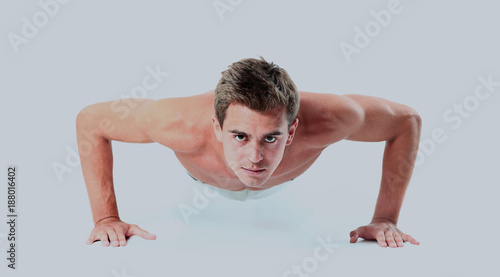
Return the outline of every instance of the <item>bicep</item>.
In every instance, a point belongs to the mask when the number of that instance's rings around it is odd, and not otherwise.
[[[404,130],[407,125],[420,120],[417,112],[413,109],[405,105],[397,103],[381,98],[371,96],[359,95],[343,95],[346,99],[346,103],[347,107],[345,109],[350,111],[348,116],[352,116],[344,121],[352,126],[347,127],[348,131],[345,140],[374,142],[391,140]]]
[[[142,127],[138,118],[141,111],[147,105],[154,101],[149,99],[130,98],[92,104],[82,109],[78,115],[76,121],[77,129],[81,130],[85,129],[89,136],[100,136],[110,140],[126,142],[144,143],[153,142]]]
[[[199,118],[197,116],[196,110],[199,110],[197,106],[193,106],[193,97],[183,97],[181,98],[166,98],[154,101],[145,105],[138,111],[137,124],[149,138],[151,140],[178,152],[186,152],[193,151],[197,147],[196,143],[198,142],[201,135],[198,131]]]

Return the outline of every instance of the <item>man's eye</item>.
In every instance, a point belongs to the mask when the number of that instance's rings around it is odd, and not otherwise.
[[[243,135],[237,135],[235,136],[236,140],[240,141],[244,141],[245,140],[245,136]]]
[[[265,138],[265,141],[271,143],[277,140],[276,139],[276,138],[272,136],[269,136]]]

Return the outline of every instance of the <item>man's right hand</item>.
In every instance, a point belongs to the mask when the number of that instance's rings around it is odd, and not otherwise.
[[[88,239],[89,240],[85,243],[89,245],[96,241],[100,240],[103,246],[107,247],[110,245],[114,247],[125,246],[127,239],[135,235],[136,235],[148,240],[155,240],[156,236],[142,229],[136,225],[126,223],[122,221],[116,217],[110,217],[97,222]]]

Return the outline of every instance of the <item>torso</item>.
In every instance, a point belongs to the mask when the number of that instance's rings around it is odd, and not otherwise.
[[[214,93],[211,91],[197,96],[188,97],[189,105],[197,108],[189,109],[189,116],[183,117],[183,125],[175,131],[198,135],[189,135],[187,141],[194,141],[196,151],[181,151],[172,149],[180,162],[192,176],[203,183],[229,190],[238,191],[245,189],[259,190],[266,189],[296,178],[306,171],[315,161],[326,147],[333,142],[331,136],[327,138],[325,134],[332,133],[334,126],[325,126],[326,122],[321,114],[321,109],[317,108],[313,99],[316,94],[301,92],[300,110],[297,116],[299,123],[293,142],[286,148],[281,162],[272,175],[261,188],[249,188],[244,185],[227,165],[223,156],[222,145],[216,138],[211,120],[211,116],[215,113],[213,106]],[[156,141],[162,144],[162,141]]]

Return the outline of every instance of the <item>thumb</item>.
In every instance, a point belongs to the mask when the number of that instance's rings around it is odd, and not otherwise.
[[[127,233],[128,233],[127,236],[131,236],[136,235],[148,240],[154,240],[156,239],[156,235],[151,234],[148,232],[142,229],[136,225],[131,225],[130,228]]]
[[[350,234],[350,243],[354,243],[358,240],[359,234],[357,231],[352,231]]]

